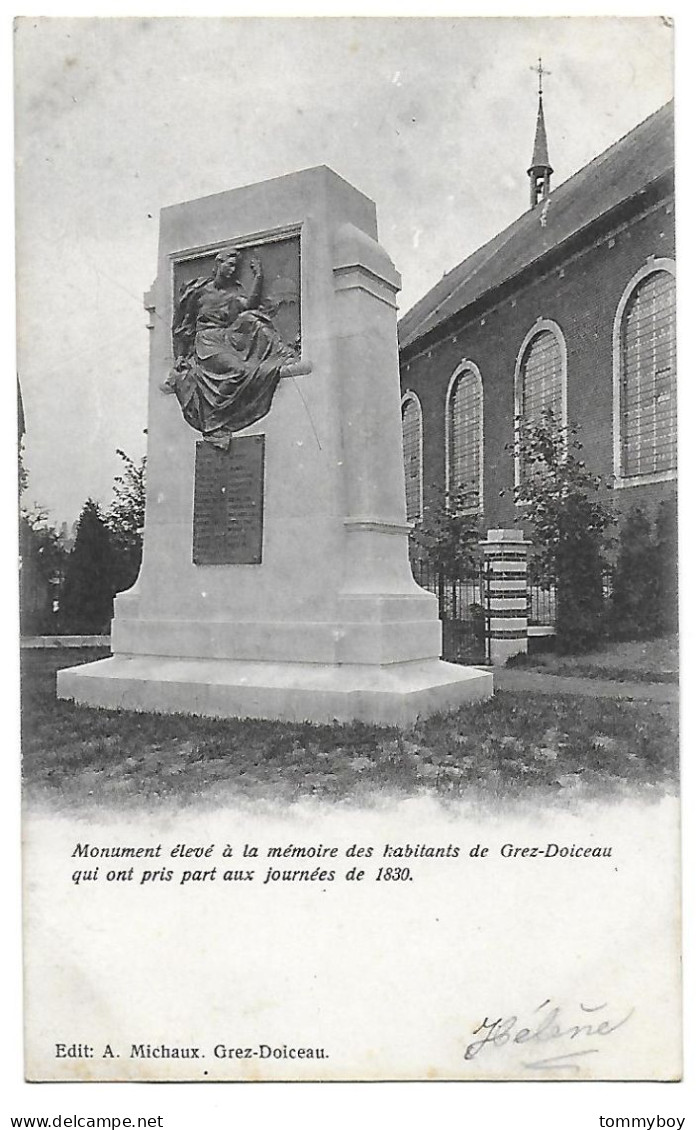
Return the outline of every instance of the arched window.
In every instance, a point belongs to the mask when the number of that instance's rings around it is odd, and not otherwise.
[[[542,422],[547,412],[551,412],[559,428],[566,427],[566,376],[567,366],[565,340],[559,327],[553,322],[540,319],[526,337],[518,355],[515,377],[515,412],[518,428],[523,432],[531,426]],[[518,484],[524,476],[519,451],[516,461],[516,477]]]
[[[407,391],[402,401],[402,425],[407,521],[418,521],[422,517],[423,503],[422,476],[422,413],[420,403],[416,395]]]
[[[615,396],[615,472],[620,485],[630,485],[633,480],[673,478],[676,471],[676,306],[674,266],[670,260],[653,260],[632,279],[619,304],[614,332]]]
[[[446,401],[447,490],[449,499],[456,499],[461,508],[475,512],[482,510],[483,494],[483,395],[481,375],[477,367],[471,362],[464,362],[451,378]]]

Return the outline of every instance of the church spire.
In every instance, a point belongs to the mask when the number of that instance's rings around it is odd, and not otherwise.
[[[530,207],[533,208],[547,197],[550,192],[550,181],[553,170],[549,161],[547,140],[543,106],[543,93],[542,80],[544,75],[551,74],[543,69],[540,57],[537,66],[532,68],[538,74],[538,108],[534,146],[531,164],[527,171],[530,181]]]

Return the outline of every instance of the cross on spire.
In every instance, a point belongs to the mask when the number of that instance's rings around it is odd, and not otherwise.
[[[538,105],[536,129],[532,159],[530,166],[527,171],[530,179],[530,204],[533,208],[550,194],[550,179],[553,172],[549,159],[543,104],[543,77],[552,73],[543,68],[541,56],[539,57],[537,65],[529,68],[538,74]]]
[[[543,93],[543,77],[546,76],[551,75],[552,72],[543,68],[541,56],[539,56],[537,65],[530,67],[530,69],[536,72],[538,76],[538,92],[540,98]]]

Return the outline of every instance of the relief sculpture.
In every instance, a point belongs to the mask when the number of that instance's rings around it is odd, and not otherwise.
[[[228,447],[232,435],[267,415],[281,375],[299,361],[298,341],[290,343],[282,337],[274,320],[278,304],[268,295],[264,296],[264,272],[259,258],[251,257],[244,263],[252,281],[246,287],[241,278],[242,256],[236,248],[222,250],[214,259],[212,274],[183,283],[176,303],[172,331],[175,363],[164,385],[165,390],[175,393],[188,424],[217,446]]]

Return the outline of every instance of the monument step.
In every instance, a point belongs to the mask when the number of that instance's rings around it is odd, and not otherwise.
[[[151,712],[193,714],[214,717],[251,717],[290,722],[359,722],[408,728],[422,717],[454,709],[463,704],[489,698],[492,692],[492,673],[433,660],[382,665],[334,665],[260,662],[248,663],[209,659],[190,659],[143,656],[118,656],[58,672],[57,696],[83,705]]]

